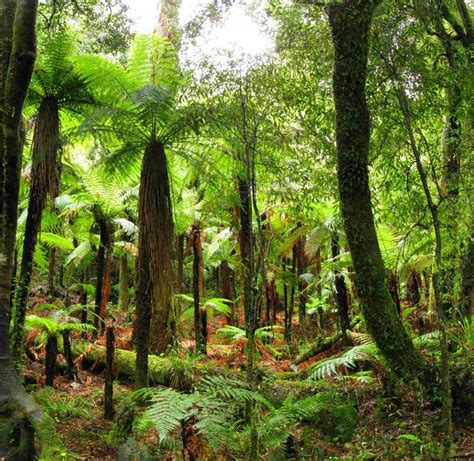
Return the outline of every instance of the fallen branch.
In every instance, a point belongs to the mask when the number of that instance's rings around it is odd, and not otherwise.
[[[306,361],[320,353],[324,352],[328,350],[341,339],[342,339],[346,332],[342,332],[337,333],[330,337],[326,338],[322,337],[318,339],[313,347],[301,355],[295,360],[294,365],[298,365]],[[360,317],[355,317],[352,321],[350,325],[351,329],[355,327],[360,321]]]

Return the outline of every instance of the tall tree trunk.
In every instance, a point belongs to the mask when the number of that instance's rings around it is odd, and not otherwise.
[[[184,279],[184,244],[185,236],[183,232],[182,234],[178,235],[177,240],[177,271],[178,269],[177,278],[177,292],[182,293],[184,289],[183,283]]]
[[[53,198],[57,195],[59,180],[59,172],[57,155],[59,143],[59,131],[60,125],[58,104],[55,98],[45,98],[40,105],[36,119],[33,138],[31,180],[22,256],[21,266],[13,312],[12,339],[12,353],[15,360],[20,359],[23,345],[24,325],[33,268],[33,259],[39,231],[40,233],[42,216],[48,197]]]
[[[462,292],[461,305],[461,313],[470,320],[474,310],[474,236],[470,236],[466,253],[463,259],[461,288]]]
[[[119,281],[119,306],[122,311],[127,312],[129,307],[130,298],[129,293],[129,274],[128,257],[125,253],[120,256]]]
[[[199,353],[206,354],[207,326],[207,322],[205,318],[205,311],[201,312],[202,280],[202,259],[201,236],[200,229],[194,224],[191,236],[193,251],[193,288],[194,310],[195,350]]]
[[[107,308],[110,297],[112,285],[113,257],[113,247],[111,243],[106,250],[104,262],[103,280],[101,292],[99,310],[98,314],[100,319],[100,328],[102,334],[105,330],[105,321]]]
[[[254,273],[253,267],[252,216],[252,211],[251,188],[250,181],[240,178],[238,182],[238,187],[240,202],[240,221],[239,242],[241,259],[243,266],[242,276],[243,288],[243,301],[246,327],[248,342],[248,357],[249,371],[251,374],[254,364],[255,348],[254,337],[256,326],[256,310],[254,304],[252,285]]]
[[[367,105],[365,89],[369,42],[368,38],[373,13],[377,2],[371,1],[346,0],[342,2],[329,4],[328,10],[335,52],[333,87],[336,110],[337,168],[340,200],[345,229],[354,265],[356,288],[362,307],[367,326],[377,345],[394,371],[403,376],[417,376],[423,369],[423,363],[403,325],[386,285],[385,270],[376,233],[371,203],[371,195],[369,186],[368,159],[370,136],[369,112]]]
[[[444,429],[443,444],[444,449],[443,458],[448,459],[452,441],[452,404],[449,363],[449,353],[446,326],[445,312],[443,307],[439,281],[439,271],[443,266],[442,256],[443,252],[442,243],[441,228],[438,211],[438,205],[434,203],[433,197],[428,182],[427,176],[421,159],[421,155],[416,141],[413,127],[411,121],[411,115],[408,97],[402,84],[398,73],[394,66],[389,63],[388,68],[391,77],[396,86],[396,94],[402,114],[410,145],[425,196],[428,208],[430,211],[432,221],[432,225],[435,236],[435,263],[433,267],[432,280],[434,295],[434,304],[437,315],[437,324],[440,334],[440,343],[441,361],[440,366],[441,388],[442,405],[441,418]]]
[[[179,45],[179,13],[181,4],[181,0],[161,0],[161,6],[158,25],[156,31],[162,36],[167,38],[176,45]]]
[[[300,327],[304,327],[306,320],[306,306],[307,296],[305,292],[307,285],[305,281],[302,276],[307,265],[305,251],[304,249],[305,245],[305,240],[304,236],[301,236],[298,243],[297,275],[298,277],[299,303],[299,323]]]
[[[105,321],[106,307],[110,298],[113,257],[113,242],[112,238],[113,230],[111,224],[98,205],[94,206],[94,218],[99,227],[100,241],[97,256],[97,263],[95,299],[95,310],[94,325],[97,331],[103,333],[105,326]]]
[[[32,73],[36,54],[36,34],[35,29],[38,0],[5,0],[0,3],[0,403],[0,417],[2,425],[6,423],[0,437],[0,457],[15,458],[24,455],[18,452],[24,441],[17,437],[12,441],[12,435],[19,426],[11,419],[13,410],[21,412],[32,424],[38,435],[43,459],[54,459],[58,441],[52,422],[40,409],[19,382],[17,374],[10,358],[9,343],[9,327],[10,293],[17,222],[19,185],[22,150],[20,131],[22,108]],[[27,430],[29,436],[26,445],[32,448],[31,430]],[[20,428],[24,434],[24,421]]]
[[[459,244],[460,240],[458,220],[459,214],[459,187],[461,171],[461,128],[459,118],[462,101],[460,88],[456,85],[446,88],[447,111],[441,144],[443,168],[443,174],[441,179],[446,199],[440,210],[440,219],[442,227],[443,252],[442,256],[443,264],[439,271],[439,287],[441,295],[441,306],[445,315],[452,317],[453,309],[457,304],[459,297],[455,291],[456,279],[460,264],[460,251]],[[455,63],[450,66],[455,72]],[[453,56],[449,61],[455,60]]]
[[[170,318],[172,302],[172,287],[173,279],[172,268],[173,242],[173,227],[170,191],[167,162],[164,147],[161,143],[154,142],[147,147],[143,159],[140,186],[138,218],[139,236],[137,267],[136,298],[136,321],[135,325],[136,351],[136,387],[146,387],[148,383],[148,356],[150,345],[153,351],[159,354],[166,350],[172,339],[172,335],[170,327]],[[150,344],[150,328],[151,330],[152,344]]]
[[[347,340],[346,331],[350,329],[350,324],[348,300],[348,294],[344,276],[339,269],[335,269],[334,272],[335,281],[336,297],[338,307],[338,311],[341,323],[341,329],[344,338]],[[339,239],[339,235],[337,231],[332,233],[331,242],[332,259],[336,258],[340,254]]]

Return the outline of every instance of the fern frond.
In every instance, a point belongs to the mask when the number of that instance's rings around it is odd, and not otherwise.
[[[318,362],[312,367],[309,378],[315,380],[332,376],[337,374],[340,368],[348,369],[352,369],[356,367],[358,361],[367,360],[377,360],[378,351],[376,345],[373,343],[368,343],[366,344],[362,344],[351,348],[339,355],[328,358]]]

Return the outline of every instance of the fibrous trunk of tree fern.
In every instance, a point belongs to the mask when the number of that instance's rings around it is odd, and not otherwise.
[[[164,146],[158,142],[152,142],[146,149],[143,160],[140,185],[138,218],[139,236],[137,265],[135,337],[137,354],[136,359],[136,384],[140,387],[146,386],[148,382],[148,358],[149,349],[155,353],[159,354],[166,351],[172,340],[172,331],[170,323],[172,311],[173,279],[172,263],[174,242],[173,237],[173,226],[170,189],[167,161]]]
[[[38,234],[41,229],[41,222],[43,211],[46,206],[48,197],[53,198],[57,195],[59,180],[59,171],[57,154],[59,142],[59,110],[57,101],[53,98],[45,98],[39,108],[35,123],[33,139],[31,178],[28,207],[25,229],[20,275],[18,280],[13,312],[12,341],[12,355],[15,360],[20,359],[24,334],[24,325],[33,268],[33,260]]]
[[[343,2],[330,4],[328,10],[335,52],[335,58],[333,78],[333,90],[336,108],[337,170],[340,200],[345,229],[353,261],[356,289],[361,302],[367,326],[377,345],[393,370],[401,375],[410,376],[418,375],[423,370],[423,363],[403,325],[386,285],[385,269],[377,238],[372,209],[368,170],[368,161],[370,134],[369,112],[366,99],[365,87],[366,81],[370,26],[376,2],[370,1],[347,0]]]

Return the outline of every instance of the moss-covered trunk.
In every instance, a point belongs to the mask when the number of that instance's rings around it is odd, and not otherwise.
[[[16,234],[19,182],[19,177],[22,153],[22,146],[20,131],[22,109],[34,65],[36,48],[35,29],[38,0],[5,0],[0,3],[0,186],[0,403],[0,457],[16,456],[19,452],[13,453],[26,442],[27,448],[23,453],[28,453],[31,446],[31,431],[27,430],[26,436],[16,440],[12,436],[17,425],[16,417],[18,413],[23,430],[30,422],[39,440],[43,459],[56,459],[60,455],[56,449],[59,443],[52,421],[44,415],[19,382],[17,373],[10,359],[9,348],[9,321],[10,293],[13,265],[13,257]],[[30,421],[25,426],[23,419]]]
[[[13,312],[12,341],[12,355],[16,361],[21,356],[24,333],[24,323],[27,307],[31,279],[33,268],[33,261],[38,235],[41,229],[41,222],[43,211],[46,206],[48,197],[53,198],[57,195],[59,179],[59,172],[57,155],[59,143],[59,107],[55,98],[45,98],[40,105],[36,118],[33,138],[31,180],[27,215],[25,229],[20,275],[18,280]]]
[[[385,268],[378,243],[371,204],[371,195],[369,186],[368,161],[370,134],[369,112],[366,99],[365,87],[366,83],[370,25],[376,2],[349,0],[339,3],[331,4],[328,8],[329,17],[335,51],[335,58],[333,78],[333,90],[336,108],[337,172],[342,215],[354,266],[356,290],[360,299],[367,326],[377,345],[394,371],[401,375],[410,376],[416,375],[423,369],[423,363],[402,323],[386,285]]]

